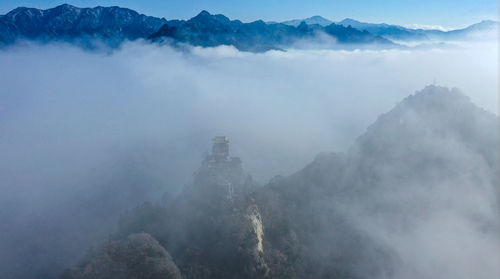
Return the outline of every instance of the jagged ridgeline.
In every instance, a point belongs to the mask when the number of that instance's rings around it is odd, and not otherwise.
[[[389,112],[383,115],[344,153],[321,154],[303,169],[288,177],[276,177],[264,186],[259,186],[244,172],[240,158],[230,157],[228,137],[214,137],[212,153],[206,156],[193,178],[178,197],[165,198],[162,204],[144,204],[120,218],[118,231],[102,246],[89,252],[79,265],[65,272],[64,278],[339,278],[426,278],[425,274],[416,274],[414,254],[423,253],[413,242],[418,239],[418,228],[430,225],[434,233],[462,239],[455,244],[461,248],[464,232],[456,229],[460,225],[467,227],[467,235],[473,234],[479,239],[494,239],[499,233],[498,218],[498,117],[479,108],[457,90],[434,86],[430,86],[405,99]],[[474,265],[486,269],[492,268],[479,259]],[[415,247],[411,253],[397,248],[405,245]],[[450,217],[457,220],[450,229],[447,225]],[[434,220],[443,214],[448,218]],[[468,251],[464,245],[463,254]]]
[[[101,45],[106,45],[110,47],[118,47],[123,41],[130,40],[143,39],[152,41],[172,43],[173,45],[186,44],[203,47],[225,45],[232,45],[240,50],[258,52],[273,49],[281,49],[289,47],[298,40],[314,40],[318,32],[324,32],[341,45],[347,45],[377,44],[387,47],[397,46],[388,40],[365,31],[361,31],[350,27],[332,24],[327,27],[303,24],[297,27],[279,23],[267,24],[261,20],[249,23],[244,23],[238,20],[231,20],[223,15],[213,15],[204,10],[190,20],[169,20],[143,15],[129,9],[117,7],[80,8],[65,4],[54,8],[45,10],[21,7],[13,10],[0,18],[0,44],[8,45],[20,40],[34,40],[40,42],[49,42],[56,41],[73,43],[88,48],[97,48]]]
[[[20,41],[34,41],[40,43],[59,42],[70,43],[87,49],[116,48],[126,41],[141,39],[145,42],[158,42],[181,47],[187,45],[209,47],[224,45],[233,46],[242,51],[260,52],[270,50],[283,50],[293,48],[315,47],[336,49],[384,48],[382,49],[406,48],[393,41],[454,40],[468,39],[477,40],[485,37],[485,31],[497,31],[498,23],[494,21],[484,21],[465,28],[450,31],[411,29],[396,25],[364,23],[349,19],[334,23],[318,16],[302,20],[294,20],[281,23],[258,20],[253,22],[245,23],[238,20],[232,20],[221,14],[212,15],[205,10],[189,20],[170,20],[144,15],[130,9],[118,7],[106,7],[80,8],[66,4],[44,10],[33,8],[20,7],[0,16],[0,46],[8,46]]]

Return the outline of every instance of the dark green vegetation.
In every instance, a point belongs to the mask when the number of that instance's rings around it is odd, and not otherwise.
[[[185,278],[399,278],[406,273],[401,270],[414,255],[401,254],[396,245],[371,229],[379,226],[395,235],[413,230],[440,213],[451,211],[481,238],[499,234],[496,214],[498,206],[498,117],[480,109],[458,91],[429,85],[423,90],[405,99],[389,112],[383,115],[344,153],[321,154],[302,170],[288,177],[276,177],[263,187],[259,187],[244,172],[238,159],[214,154],[206,157],[193,180],[177,198],[166,198],[162,204],[144,204],[120,218],[119,228],[110,241],[84,259],[80,265],[66,272],[63,278],[157,278],[161,272],[165,278],[178,278],[178,271]],[[477,203],[468,204],[471,193],[482,197],[481,204],[486,210],[476,210]]]

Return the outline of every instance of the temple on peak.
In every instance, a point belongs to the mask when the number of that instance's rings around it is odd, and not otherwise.
[[[229,155],[229,138],[225,136],[216,136],[213,140],[212,155],[217,158],[227,159]]]
[[[237,157],[229,157],[229,138],[225,136],[217,136],[213,138],[212,154],[207,157],[208,167],[214,167],[222,165],[231,164],[241,164],[241,160]]]

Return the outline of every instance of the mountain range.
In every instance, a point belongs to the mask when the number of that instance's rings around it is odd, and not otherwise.
[[[223,15],[212,15],[206,11],[203,11],[195,17],[187,21],[177,21],[173,23],[168,22],[164,25],[156,32],[150,36],[150,39],[157,40],[172,39],[176,42],[180,42],[198,46],[205,46],[232,45],[241,50],[250,51],[263,51],[271,49],[286,49],[301,40],[312,42],[315,41],[318,33],[323,32],[329,35],[338,44],[345,48],[351,45],[362,45],[366,44],[379,45],[386,47],[394,47],[395,45],[390,41],[379,36],[373,35],[365,31],[360,31],[351,27],[346,27],[334,24],[324,27],[317,25],[313,25],[301,24],[296,27],[279,23],[273,24],[267,24],[262,21],[257,21],[249,23],[244,23],[238,20],[231,20]]]
[[[44,43],[55,41],[72,43],[88,48],[96,48],[103,44],[112,48],[118,47],[123,41],[140,39],[171,43],[178,46],[184,44],[207,47],[208,46],[231,45],[240,50],[258,52],[273,49],[286,49],[308,45],[342,49],[365,48],[392,48],[402,47],[391,40],[462,39],[471,35],[498,28],[498,23],[493,21],[484,21],[466,28],[447,32],[436,30],[410,29],[395,25],[364,23],[349,19],[335,23],[320,16],[316,16],[302,20],[294,20],[280,23],[257,21],[246,23],[236,20],[231,20],[223,15],[213,15],[204,10],[190,20],[171,20],[143,15],[126,8],[112,7],[79,8],[66,4],[44,10],[33,8],[19,7],[0,17],[0,45],[7,46],[21,40],[32,40]]]
[[[345,19],[338,23],[339,24],[345,26],[351,26],[360,30],[365,30],[375,35],[382,36],[392,40],[405,40],[414,41],[437,40],[463,40],[468,39],[471,37],[480,38],[481,33],[488,32],[496,32],[498,29],[498,22],[489,20],[485,20],[479,23],[474,24],[465,28],[447,31],[445,31],[434,29],[412,29],[397,25],[365,23],[350,19]]]
[[[276,176],[265,186],[258,186],[244,171],[239,159],[227,157],[229,150],[221,156],[216,153],[205,158],[190,184],[186,185],[180,196],[168,198],[162,205],[144,204],[119,219],[118,229],[108,242],[93,251],[78,265],[66,271],[62,278],[68,279],[99,278],[323,278],[414,278],[416,272],[427,272],[415,278],[429,278],[433,271],[417,265],[422,263],[413,259],[422,252],[428,260],[428,249],[411,242],[423,233],[432,240],[435,234],[460,239],[472,231],[483,240],[498,234],[498,220],[496,216],[498,205],[498,117],[477,107],[458,90],[435,86],[429,86],[403,100],[390,111],[382,115],[356,140],[348,151],[341,153],[322,153],[301,170],[288,177]],[[449,254],[449,246],[434,242],[432,250]],[[469,228],[466,232],[456,229],[462,222]],[[410,251],[396,249],[402,242]],[[449,269],[439,276],[450,279]],[[428,228],[429,232],[416,230],[423,227]],[[459,242],[453,244],[465,249]],[[449,218],[455,222],[450,227]]]
[[[382,36],[391,40],[408,40],[413,41],[438,40],[467,39],[476,34],[480,34],[486,32],[498,30],[498,21],[484,20],[480,22],[464,28],[446,31],[435,29],[414,29],[405,27],[398,25],[394,25],[383,23],[377,23],[379,24],[362,22],[350,18],[346,18],[339,22],[335,22],[320,16],[314,16],[306,19],[298,19],[281,22],[284,24],[293,26],[297,26],[304,22],[309,25],[317,24],[323,26],[327,26],[333,23],[347,27],[350,26],[359,30],[365,30],[375,35]],[[475,36],[476,40],[479,36]]]
[[[168,21],[162,19],[143,15],[129,9],[116,7],[79,8],[66,4],[50,9],[44,10],[20,7],[13,10],[0,18],[0,41],[6,43],[11,43],[18,39],[22,39],[37,40],[42,42],[57,41],[82,42],[91,42],[92,39],[101,39],[111,46],[116,46],[125,40],[134,40],[140,38],[145,38],[157,30]]]
[[[296,26],[297,26],[304,22],[309,25],[317,24],[318,25],[323,26],[325,27],[335,22],[320,16],[313,16],[305,19],[295,19],[282,22],[280,22],[287,25]]]

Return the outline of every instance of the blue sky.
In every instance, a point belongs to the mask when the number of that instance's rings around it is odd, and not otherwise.
[[[107,6],[116,5],[133,9],[145,14],[162,17],[169,19],[177,18],[184,19],[192,17],[204,9],[212,13],[222,13],[231,18],[236,18],[245,21],[252,21],[257,19],[282,21],[283,20],[308,17],[314,15],[320,15],[335,21],[348,17],[369,22],[382,22],[405,25],[417,24],[422,25],[436,25],[451,28],[462,27],[486,19],[498,20],[498,0],[411,0],[407,1],[399,0],[310,0],[306,1],[292,0],[261,0],[245,1],[223,0],[126,0],[122,1],[110,0],[68,0],[64,1],[50,0],[0,0],[0,15],[5,13],[18,6],[25,6],[43,8],[49,8],[65,2],[80,7]]]

